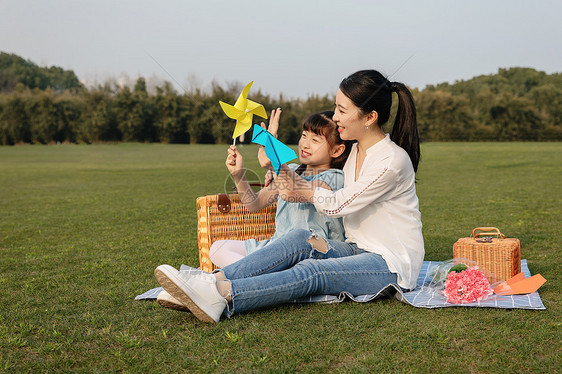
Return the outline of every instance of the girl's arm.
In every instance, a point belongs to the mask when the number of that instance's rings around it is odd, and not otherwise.
[[[278,191],[274,183],[264,188],[257,193],[253,191],[252,187],[249,184],[245,175],[246,171],[244,167],[243,158],[234,145],[229,147],[228,156],[226,160],[226,165],[233,178],[237,188],[241,201],[250,212],[258,211],[271,204],[276,201],[278,195]]]

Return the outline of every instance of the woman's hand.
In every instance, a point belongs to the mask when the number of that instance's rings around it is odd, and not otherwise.
[[[244,174],[244,162],[242,156],[234,145],[231,145],[228,150],[228,155],[225,163],[227,168],[233,177],[239,177]]]

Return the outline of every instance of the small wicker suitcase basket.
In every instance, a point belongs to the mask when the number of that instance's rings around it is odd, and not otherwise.
[[[246,240],[252,238],[258,240],[269,239],[275,232],[275,222],[276,204],[271,205],[257,212],[249,212],[242,203],[238,194],[219,194],[199,197],[196,201],[198,223],[197,236],[200,266],[202,270],[210,272],[218,268],[211,261],[209,257],[210,246],[217,240]]]
[[[488,272],[492,278],[491,283],[507,280],[520,272],[521,253],[521,248],[519,239],[513,238],[506,238],[497,227],[477,227],[472,232],[470,237],[460,238],[453,246],[453,254],[454,258],[465,258],[476,262],[480,268]]]

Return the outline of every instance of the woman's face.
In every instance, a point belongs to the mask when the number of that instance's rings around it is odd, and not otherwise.
[[[366,116],[362,114],[361,110],[340,90],[338,89],[336,96],[336,103],[334,113],[333,120],[338,126],[339,133],[342,140],[359,140],[366,132]]]

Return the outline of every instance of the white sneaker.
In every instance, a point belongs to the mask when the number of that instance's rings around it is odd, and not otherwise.
[[[163,307],[175,310],[182,311],[189,311],[189,308],[173,297],[167,292],[164,290],[158,294],[157,299],[157,303]]]
[[[169,265],[160,265],[155,270],[155,276],[157,280],[168,293],[182,304],[188,307],[195,316],[200,320],[206,322],[218,322],[227,304],[226,299],[221,296],[216,287],[216,278],[211,274],[202,272],[199,274],[191,272],[181,272]]]
[[[163,307],[175,310],[182,311],[189,311],[189,308],[173,297],[167,292],[164,290],[158,294],[157,299],[157,303]],[[201,269],[195,268],[182,264],[180,268],[180,273],[182,278],[185,278],[185,274],[183,274],[187,272],[189,276],[190,275],[205,273]]]

